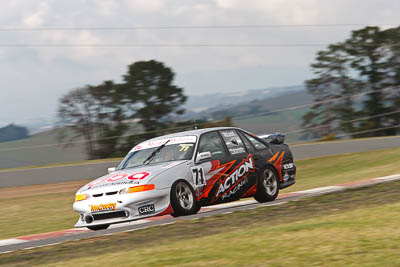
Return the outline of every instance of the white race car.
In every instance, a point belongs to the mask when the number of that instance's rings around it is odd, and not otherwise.
[[[190,215],[198,212],[201,206],[210,205],[237,200],[244,197],[253,197],[260,202],[272,201],[277,197],[279,190],[295,183],[295,176],[296,170],[291,152],[281,138],[272,143],[268,143],[254,135],[241,129],[221,127],[189,131],[163,136],[146,141],[135,146],[127,155],[117,168],[109,168],[109,174],[99,178],[80,188],[76,194],[73,209],[81,215],[74,227],[87,227],[93,230],[106,229],[111,224],[141,219],[153,216],[170,214],[174,216]]]

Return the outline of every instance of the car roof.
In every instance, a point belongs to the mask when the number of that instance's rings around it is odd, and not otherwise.
[[[147,140],[145,141],[154,141],[160,139],[164,139],[176,137],[187,136],[195,136],[199,137],[201,134],[213,131],[220,130],[226,130],[235,129],[244,130],[236,127],[213,127],[211,128],[206,128],[202,129],[185,131],[171,134],[161,136]]]

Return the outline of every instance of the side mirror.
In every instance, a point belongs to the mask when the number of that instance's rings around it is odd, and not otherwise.
[[[203,152],[198,154],[196,158],[196,163],[198,163],[203,160],[206,159],[210,158],[212,157],[211,152],[207,151],[208,152]]]
[[[109,169],[108,167],[108,172],[109,174],[115,172],[116,168],[117,167],[110,167]]]

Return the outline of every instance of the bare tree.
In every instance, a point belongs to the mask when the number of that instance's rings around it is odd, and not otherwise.
[[[127,127],[123,122],[123,117],[120,109],[114,100],[115,86],[112,82],[105,82],[98,86],[88,86],[76,89],[71,91],[60,99],[58,110],[59,124],[62,129],[59,132],[59,142],[71,142],[81,138],[84,138],[86,151],[89,159],[100,158],[110,156],[117,151],[116,147],[119,137],[126,131]]]

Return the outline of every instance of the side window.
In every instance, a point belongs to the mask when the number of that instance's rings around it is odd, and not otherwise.
[[[245,136],[241,131],[238,131],[238,132],[246,147],[249,152],[252,153],[256,151],[255,147],[253,145]]]
[[[210,160],[226,157],[226,154],[224,146],[217,132],[211,132],[209,133],[203,134],[200,139],[199,144],[198,153],[206,152],[210,152],[212,156]]]
[[[241,139],[235,130],[222,130],[220,132],[227,146],[230,153],[231,154],[233,155],[237,154],[246,153],[246,151],[244,147],[244,145]]]
[[[266,147],[266,145],[265,145],[259,141],[257,140],[252,136],[246,133],[244,133],[244,134],[254,146],[257,149],[265,149]]]

